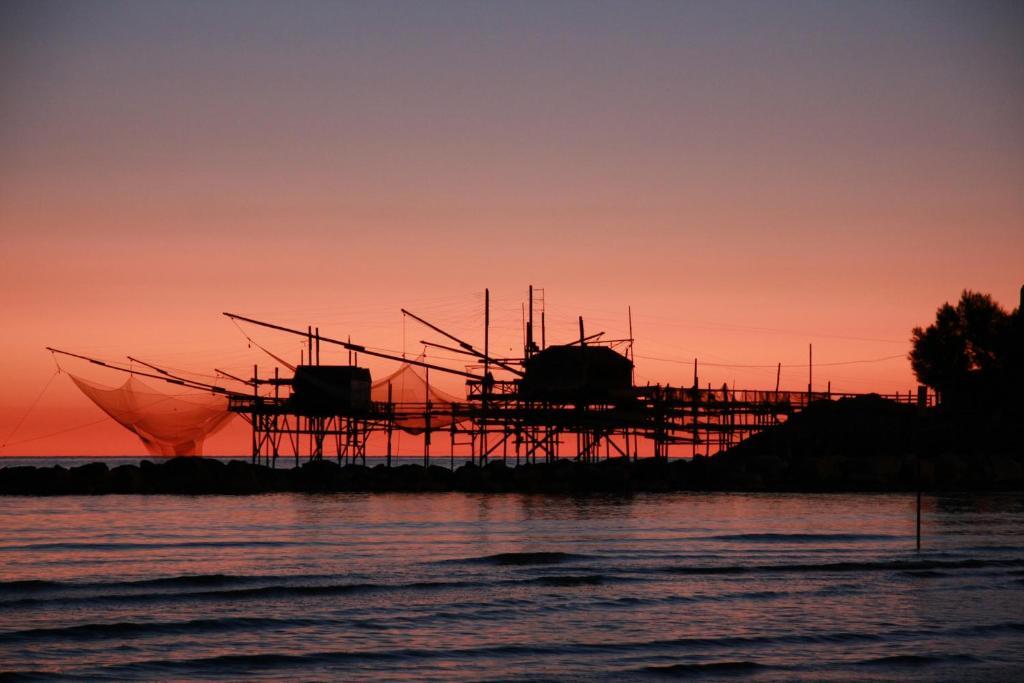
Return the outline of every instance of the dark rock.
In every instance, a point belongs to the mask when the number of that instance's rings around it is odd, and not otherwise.
[[[124,494],[149,492],[150,488],[140,467],[129,464],[118,466],[110,470],[106,488],[103,493],[117,493]]]

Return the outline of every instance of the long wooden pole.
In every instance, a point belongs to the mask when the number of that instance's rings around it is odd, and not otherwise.
[[[251,385],[253,381],[243,379],[237,376],[227,372],[221,369],[214,368],[214,372],[218,373],[223,376],[230,379],[243,383],[247,385]]]
[[[602,331],[603,332],[594,333],[586,336],[582,338],[583,343],[596,339],[606,334]],[[574,339],[574,340],[563,345],[567,346],[573,346],[581,343],[580,339]],[[608,340],[611,341],[624,341],[622,340]]]
[[[473,357],[478,358],[477,354],[472,353],[463,349],[458,348],[424,340],[420,340],[420,344],[425,346],[439,349],[455,353],[457,353]]]
[[[143,372],[114,365],[97,359],[47,346],[46,350],[50,352],[77,358],[111,369],[126,373],[155,379],[165,382],[194,389],[198,389],[231,396],[242,396],[246,395],[225,388],[196,381],[176,378],[171,376]]]
[[[426,368],[479,380],[483,380],[482,376],[472,373],[414,360],[406,359],[396,355],[371,350],[361,345],[347,342],[324,336],[320,341],[341,346],[357,353],[361,352],[368,355]],[[306,333],[299,330],[257,320],[224,311],[223,315],[229,318],[280,331],[305,337]]]
[[[490,358],[487,352],[482,353],[470,344],[403,308],[400,309],[403,314],[414,319],[434,331],[454,341],[462,348],[484,361],[489,362],[517,375],[522,376],[522,371],[496,359]],[[485,297],[489,301],[489,290],[485,290]],[[487,306],[489,309],[489,302]]]
[[[159,373],[169,378],[192,384],[198,384],[208,386],[216,386],[214,385],[209,385],[191,380],[163,369],[155,365],[130,356],[126,356],[130,361],[144,366],[154,370]]]

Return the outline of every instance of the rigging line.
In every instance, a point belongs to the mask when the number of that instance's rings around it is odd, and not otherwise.
[[[173,371],[177,373],[210,379],[222,379],[223,377],[217,374],[209,374],[167,365],[159,369],[154,365],[129,356],[129,360],[151,368],[156,369],[163,374],[169,374],[165,371]]]
[[[268,355],[276,360],[284,366],[294,372],[296,370],[296,366],[286,361],[268,350],[250,337],[241,327],[238,322],[232,319],[233,323],[247,340]]]
[[[813,367],[827,367],[860,364],[883,362],[891,360],[905,358],[904,354],[895,355],[872,359],[864,359],[824,363],[815,363]],[[701,362],[702,366],[733,368],[776,368],[778,364],[759,365],[755,364],[729,364],[706,362]],[[687,360],[638,355],[637,358],[675,363],[687,365],[692,365],[695,359]],[[809,364],[782,364],[782,368],[806,368]]]
[[[888,339],[835,333],[820,333],[797,329],[750,325],[735,323],[696,320],[692,322],[687,322],[674,316],[662,316],[650,314],[645,314],[641,316],[638,313],[638,317],[654,321],[656,326],[662,324],[674,327],[690,327],[714,329],[748,330],[807,336],[846,339],[881,343],[906,344],[905,340]],[[593,310],[595,315],[600,314],[614,320],[618,319],[616,312],[587,308]]]
[[[44,394],[47,390],[56,376],[61,373],[58,365],[58,369],[52,374],[44,385],[42,389],[28,408],[11,431],[0,445],[0,448],[5,448],[10,444],[10,440],[20,428],[29,415],[35,408]]]
[[[198,387],[186,387],[184,391],[168,394],[157,391],[150,385],[140,382],[146,389],[146,391],[136,390],[131,390],[136,394],[156,395],[162,397],[157,399],[157,403],[170,399],[178,399],[198,405],[200,405],[189,399],[195,398],[197,391],[203,395],[224,396],[215,392],[210,392],[206,389]],[[91,385],[93,388],[105,391],[118,391],[124,387],[113,387],[83,378],[68,372],[68,376],[75,380]],[[145,409],[156,403],[140,406]],[[133,376],[140,373],[132,372]]]
[[[125,368],[118,366],[125,364],[109,362],[50,347],[45,347],[49,351],[85,360],[91,363],[133,375],[152,378],[189,388],[224,394],[232,393],[223,388],[196,381],[169,377],[134,370],[133,367]]]
[[[5,442],[0,448],[5,448],[11,446],[18,445],[52,437],[68,432],[93,426],[111,420],[123,426],[125,425],[115,418],[103,408],[97,404],[97,407],[105,413],[104,417],[92,422],[77,425],[41,435],[13,442]],[[154,401],[143,405],[139,408],[144,410],[169,400],[176,399],[185,394],[171,394],[169,395],[164,395]],[[52,381],[56,374],[52,376],[47,384]]]
[[[92,426],[111,420],[111,417],[106,416],[96,421],[78,425],[53,432],[42,435],[4,444],[1,448],[5,448],[11,446],[18,445],[52,437],[68,432]]]
[[[393,349],[384,347],[367,346],[364,348],[371,350],[396,354],[403,353],[397,349]],[[440,359],[454,361],[466,361],[465,357],[455,357],[439,355],[433,355],[432,359]],[[420,361],[423,357],[423,353],[415,357]]]

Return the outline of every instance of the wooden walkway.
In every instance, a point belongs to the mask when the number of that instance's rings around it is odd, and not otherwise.
[[[634,387],[634,394],[614,403],[581,405],[526,400],[496,383],[485,396],[478,383],[470,383],[468,400],[457,402],[374,402],[364,411],[330,415],[297,415],[285,399],[261,396],[231,396],[228,409],[245,417],[253,427],[253,460],[337,458],[339,462],[365,461],[371,435],[382,435],[380,455],[392,456],[395,433],[400,430],[422,436],[424,463],[434,457],[468,459],[482,464],[495,457],[520,463],[570,458],[587,461],[610,457],[687,457],[707,455],[729,448],[755,433],[781,423],[812,403],[873,396],[899,404],[926,407],[936,405],[934,393],[869,394],[659,386]]]

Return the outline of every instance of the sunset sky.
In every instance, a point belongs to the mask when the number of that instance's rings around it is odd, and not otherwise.
[[[1024,273],[1024,4],[1017,2],[279,2],[30,2],[0,4],[0,438],[2,454],[142,454],[140,441],[110,421],[56,370],[46,344],[119,361],[127,354],[182,370],[247,372],[272,365],[220,312],[232,311],[416,355],[428,332],[401,317],[402,305],[479,343],[483,332],[483,290],[491,288],[495,347],[521,350],[521,307],[529,283],[545,291],[549,343],[573,339],[579,313],[591,330],[627,336],[627,307],[632,306],[639,382],[689,383],[697,356],[703,382],[772,389],[780,361],[783,388],[806,388],[807,343],[814,343],[815,385],[839,391],[906,391],[915,385],[906,357],[911,327],[932,321],[936,307],[968,288],[991,293],[1008,308],[1016,307]],[[244,454],[250,443],[241,422],[207,443],[207,453]],[[274,352],[298,360],[297,338],[246,330]],[[61,361],[67,369],[111,386],[124,378],[86,364]],[[392,372],[395,364],[368,362],[376,377]]]

